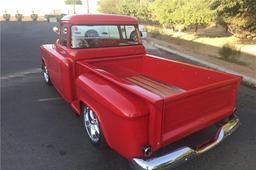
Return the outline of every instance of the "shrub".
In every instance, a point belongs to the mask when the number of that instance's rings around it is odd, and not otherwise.
[[[51,17],[52,18],[56,18],[58,22],[60,21],[62,17],[66,15],[67,14],[59,14],[61,15],[53,14],[46,14],[45,17],[49,23]]]
[[[151,33],[150,31],[150,36],[154,38],[156,38],[160,36],[161,35],[159,31],[152,31]]]
[[[23,15],[17,12],[17,15],[16,13],[15,17],[17,20],[18,21],[22,21]]]
[[[68,14],[60,14],[57,18],[58,22],[66,15]]]
[[[236,60],[237,57],[240,56],[240,49],[237,49],[234,45],[226,44],[220,49],[219,50],[219,54],[220,54],[222,59],[229,61],[233,61]]]
[[[32,21],[37,21],[38,17],[38,14],[35,14],[33,10],[31,16],[30,14]]]
[[[4,20],[5,18],[5,21],[10,21],[11,15],[7,13],[3,14],[3,16]]]
[[[48,23],[49,21],[49,15],[45,14],[47,15],[44,16]]]

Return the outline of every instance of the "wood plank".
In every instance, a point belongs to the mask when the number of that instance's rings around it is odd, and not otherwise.
[[[167,84],[156,80],[154,80],[150,78],[143,75],[138,75],[138,77],[145,79],[152,82],[153,83],[154,83],[162,87],[170,90],[176,93],[184,92],[185,90],[172,85]]]
[[[160,90],[155,89],[148,85],[144,83],[140,82],[136,80],[131,77],[127,78],[127,79],[136,85],[137,85],[149,91],[162,97],[165,97],[169,95],[162,92],[158,91]]]
[[[157,81],[143,75],[134,75],[136,76],[127,77],[126,79],[135,84],[145,89],[162,97],[166,97],[174,95],[186,91],[177,87],[166,84],[159,81]]]

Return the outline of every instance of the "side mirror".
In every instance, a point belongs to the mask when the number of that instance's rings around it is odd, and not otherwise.
[[[57,33],[58,35],[59,31],[59,28],[55,26],[53,28],[53,32]]]

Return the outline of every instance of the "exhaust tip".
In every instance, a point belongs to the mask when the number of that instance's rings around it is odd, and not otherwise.
[[[145,157],[150,157],[152,154],[152,148],[149,146],[147,145],[143,147],[143,153]]]

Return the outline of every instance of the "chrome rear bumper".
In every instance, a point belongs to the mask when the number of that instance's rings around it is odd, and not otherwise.
[[[132,168],[136,169],[149,170],[153,170],[164,169],[177,166],[177,165],[205,152],[209,150],[214,147],[220,143],[228,136],[234,132],[239,126],[239,120],[238,118],[235,114],[230,120],[220,127],[218,132],[214,141],[207,145],[202,148],[196,150],[189,147],[185,146],[167,154],[159,157],[151,158],[146,160],[137,158],[132,158],[131,163]]]

